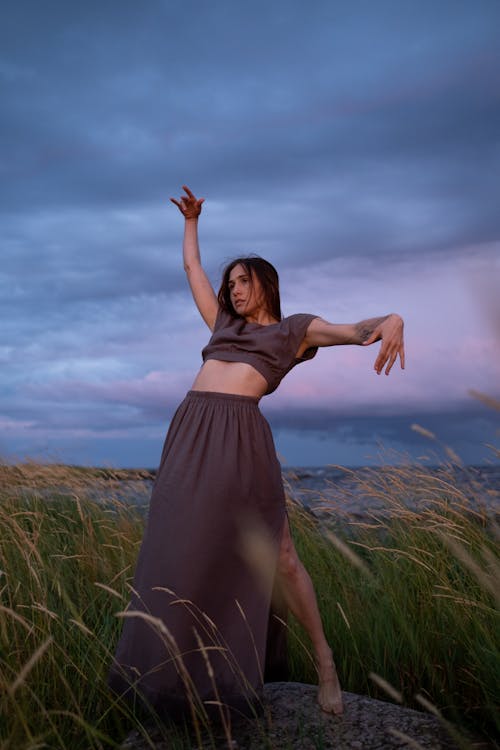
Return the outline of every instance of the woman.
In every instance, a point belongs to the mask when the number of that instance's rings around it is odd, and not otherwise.
[[[184,266],[196,305],[213,335],[203,351],[203,364],[190,391],[172,419],[152,494],[148,521],[137,564],[130,607],[124,614],[124,626],[109,681],[113,690],[172,716],[191,712],[204,714],[252,713],[258,703],[263,681],[276,675],[272,664],[279,655],[280,620],[276,616],[276,593],[310,634],[318,675],[318,703],[325,712],[342,713],[341,691],[330,647],[326,641],[311,580],[297,556],[289,531],[281,473],[269,427],[258,408],[260,397],[273,391],[291,367],[314,356],[318,347],[346,344],[370,344],[381,339],[382,345],[374,366],[377,373],[390,371],[398,356],[404,368],[403,321],[394,314],[349,325],[331,324],[312,314],[298,314],[282,319],[276,270],[261,258],[238,259],[227,265],[217,297],[201,265],[196,227],[203,203],[185,185],[181,200],[171,199],[186,219],[183,246]]]

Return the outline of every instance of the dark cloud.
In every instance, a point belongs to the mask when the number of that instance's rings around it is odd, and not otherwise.
[[[497,463],[500,426],[498,418],[486,410],[471,409],[465,411],[425,414],[420,413],[371,417],[358,415],[346,416],[332,415],[330,420],[321,418],[315,428],[313,419],[307,420],[305,431],[301,418],[293,426],[293,420],[287,420],[287,426],[280,426],[282,421],[278,415],[270,419],[277,442],[289,465],[303,465],[309,462],[302,457],[308,457],[310,465],[343,463],[347,465],[402,463],[409,461],[425,461],[431,464],[447,463],[456,456],[464,464],[493,464]],[[413,426],[424,428],[416,432]],[[435,436],[430,438],[424,431]]]
[[[471,440],[486,442],[500,430],[500,421],[493,411],[471,404],[467,409],[462,406],[461,410],[404,412],[399,414],[378,414],[364,415],[357,412],[347,414],[334,410],[308,410],[302,409],[271,412],[268,417],[274,428],[302,432],[306,431],[332,433],[348,442],[361,443],[372,442],[377,438],[383,440],[397,440],[409,445],[429,445],[429,438],[422,432],[412,429],[412,425],[417,425],[434,434],[439,441],[453,445],[458,441]]]
[[[286,2],[240,4],[223,0],[186,7],[169,1],[70,4],[54,0],[38,3],[21,0],[4,10],[0,32],[0,82],[2,97],[0,176],[2,183],[0,250],[0,356],[10,400],[0,414],[36,423],[38,429],[69,430],[72,422],[98,432],[113,423],[117,431],[156,423],[157,409],[170,409],[183,388],[141,396],[130,384],[154,371],[185,372],[203,338],[189,304],[180,260],[181,220],[167,198],[186,182],[207,198],[202,227],[203,258],[215,284],[223,260],[249,251],[269,255],[287,278],[317,274],[332,257],[359,261],[359,282],[369,299],[374,280],[385,303],[396,263],[404,273],[439,260],[441,269],[488,242],[481,257],[491,256],[500,236],[496,183],[500,158],[500,55],[496,33],[500,12],[497,2],[383,2],[297,4]],[[321,414],[273,413],[278,429],[321,431]],[[125,385],[110,399],[108,391],[116,381]]]

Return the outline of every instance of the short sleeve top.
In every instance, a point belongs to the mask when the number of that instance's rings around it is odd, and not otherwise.
[[[267,395],[276,389],[283,378],[294,366],[301,362],[312,359],[317,351],[317,347],[308,348],[299,358],[295,356],[305,336],[310,322],[318,316],[304,313],[294,314],[274,324],[264,325],[248,322],[244,318],[234,316],[219,307],[212,336],[202,352],[203,362],[210,359],[234,362],[243,362],[251,365],[264,377],[268,385]]]

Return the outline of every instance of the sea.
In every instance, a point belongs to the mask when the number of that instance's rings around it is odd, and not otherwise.
[[[465,511],[480,512],[497,521],[500,515],[500,465],[465,466],[451,465],[431,467],[416,465],[397,466],[344,468],[336,466],[308,467],[284,467],[282,471],[286,495],[289,501],[298,505],[317,516],[341,519],[364,519],[390,515],[402,507],[416,511],[436,505],[450,504]],[[146,511],[154,480],[155,472],[149,470],[147,479],[121,480],[115,485],[113,495],[118,499]]]

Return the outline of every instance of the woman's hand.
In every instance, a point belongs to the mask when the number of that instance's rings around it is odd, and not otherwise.
[[[204,199],[197,199],[186,185],[183,185],[183,189],[186,193],[186,196],[181,196],[180,201],[178,201],[173,198],[169,198],[179,209],[185,218],[186,219],[191,219],[196,218],[200,215],[202,206]]]
[[[373,367],[379,375],[386,364],[385,374],[388,375],[399,354],[401,369],[404,369],[405,361],[403,333],[404,324],[402,318],[396,314],[391,314],[376,327],[371,334],[368,339],[363,342],[363,345],[369,345],[378,340],[382,341],[381,347]]]

